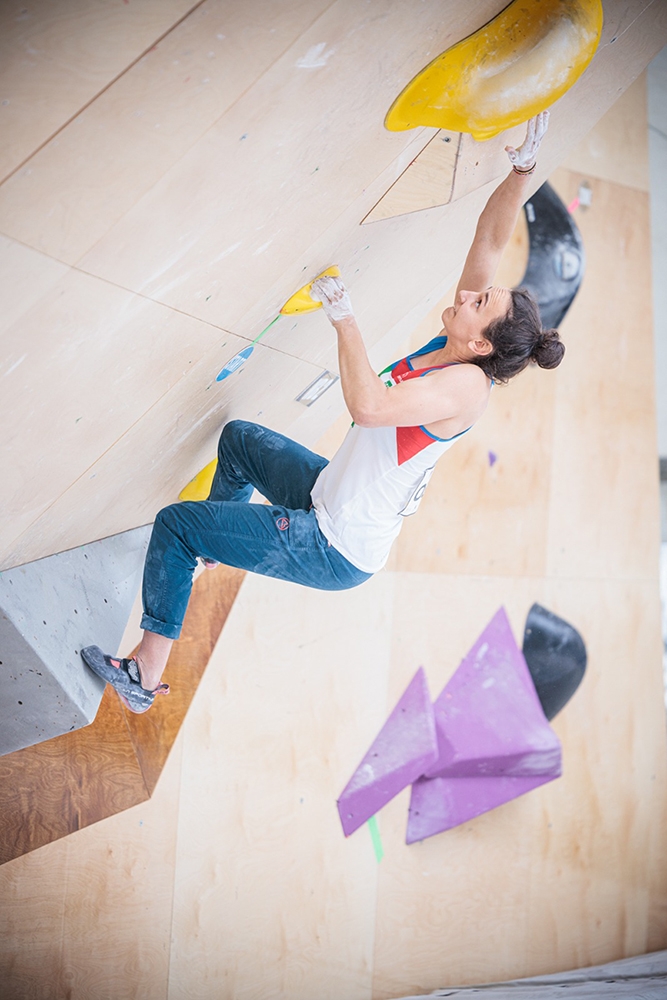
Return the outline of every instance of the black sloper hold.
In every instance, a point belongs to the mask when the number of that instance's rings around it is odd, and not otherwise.
[[[579,289],[585,269],[585,255],[580,232],[567,208],[550,185],[545,182],[524,206],[529,234],[529,254],[527,268],[520,285],[532,292],[538,304],[543,326],[547,328],[557,328],[562,321]]]
[[[531,608],[527,617],[523,643],[523,653],[546,717],[549,721],[562,709],[576,691],[584,676],[587,660],[586,647],[580,634],[572,625],[536,603]]]

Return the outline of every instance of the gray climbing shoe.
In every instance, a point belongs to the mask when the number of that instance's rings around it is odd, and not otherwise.
[[[142,714],[151,707],[157,694],[169,694],[168,684],[160,684],[153,692],[142,687],[137,663],[135,659],[117,658],[106,655],[98,646],[93,645],[81,649],[82,659],[95,674],[112,686],[128,709],[136,714]]]

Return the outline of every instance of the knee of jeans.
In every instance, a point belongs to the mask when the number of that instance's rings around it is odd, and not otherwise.
[[[182,505],[178,504],[172,504],[161,509],[157,514],[155,520],[156,527],[159,524],[163,526],[172,532],[178,520],[178,508]]]
[[[220,435],[220,444],[223,445],[239,438],[243,433],[248,424],[245,420],[234,419],[225,424]]]
[[[245,421],[234,419],[225,424],[221,432],[218,444],[218,457],[222,458],[225,453],[234,452],[236,443],[241,439],[243,432]]]

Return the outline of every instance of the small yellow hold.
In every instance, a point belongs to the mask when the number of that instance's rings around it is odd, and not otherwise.
[[[448,49],[426,66],[401,92],[386,114],[385,128],[397,131],[426,126],[469,133],[477,140],[484,140],[527,120],[553,104],[577,81],[592,60],[599,42],[603,20],[602,0],[515,0],[497,16],[477,31]]]
[[[289,315],[310,312],[315,310],[321,308],[321,303],[313,300],[310,294],[313,282],[319,278],[326,276],[340,277],[340,270],[338,266],[334,265],[329,267],[322,272],[312,281],[302,287],[286,301],[279,312],[284,315]]]
[[[217,465],[217,457],[202,469],[184,488],[179,495],[179,501],[199,501],[208,499]]]

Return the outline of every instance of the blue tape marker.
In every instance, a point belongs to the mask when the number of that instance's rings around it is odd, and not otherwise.
[[[239,369],[252,354],[256,344],[280,318],[280,313],[251,343],[251,345],[238,353],[224,365],[216,377],[216,381],[222,381]]]
[[[254,346],[249,346],[237,354],[231,359],[226,364],[221,370],[216,377],[216,381],[222,381],[239,369],[250,356],[254,350]]]

